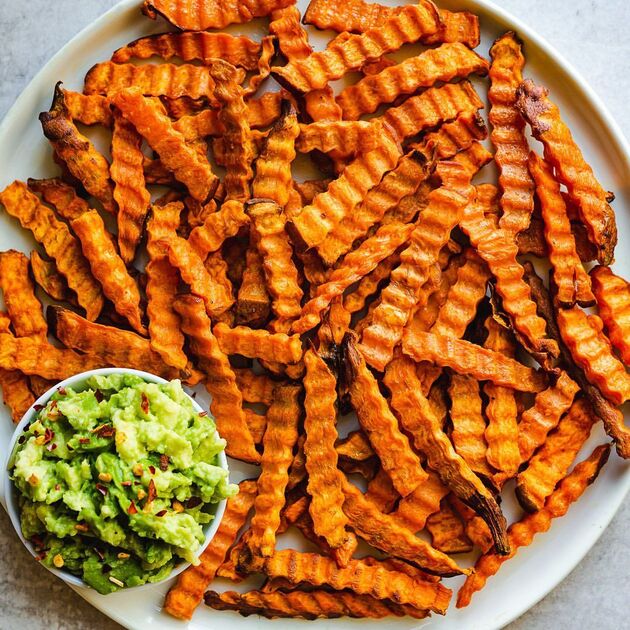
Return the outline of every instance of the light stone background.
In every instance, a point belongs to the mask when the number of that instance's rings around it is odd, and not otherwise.
[[[630,0],[501,0],[500,4],[535,28],[572,62],[602,98],[626,135],[630,137],[630,66],[630,41],[627,36],[627,27],[630,22]],[[568,578],[534,608],[508,627],[512,630],[548,629],[561,630],[589,629],[609,630],[630,627],[628,599],[630,592],[630,548],[627,531],[630,524],[630,503],[626,502],[596,545]],[[0,0],[0,120],[33,76],[52,55],[75,34],[116,3],[111,0]],[[0,511],[0,630],[114,630],[120,627],[90,606],[60,581],[53,578],[32,560],[15,535],[4,511]]]

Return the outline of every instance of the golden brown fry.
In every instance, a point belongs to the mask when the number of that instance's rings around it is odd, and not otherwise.
[[[33,404],[37,400],[29,386],[29,378],[24,374],[17,370],[10,370],[0,369],[0,386],[3,401],[10,411],[13,422],[18,423]]]
[[[153,100],[145,98],[139,88],[130,88],[117,93],[112,97],[112,101],[125,117],[147,141],[153,150],[158,153],[162,162],[175,176],[180,181],[187,186],[191,196],[198,201],[205,201],[213,194],[218,182],[207,159],[201,156],[197,150],[186,144],[184,136],[173,127],[170,120]]]
[[[245,90],[245,95],[248,97],[256,93],[259,88],[269,76],[271,72],[271,62],[276,54],[276,39],[272,34],[263,38],[261,43],[262,47],[262,51],[257,61],[256,73],[251,77]]]
[[[612,263],[617,239],[617,231],[614,212],[609,204],[609,195],[595,177],[591,167],[587,164],[569,129],[562,120],[557,106],[548,99],[548,89],[535,85],[532,80],[526,80],[519,86],[517,94],[517,107],[521,113],[531,126],[534,137],[545,145],[545,158],[553,167],[560,182],[566,185],[570,198],[577,206],[581,219],[588,229],[590,239],[598,248],[598,259],[601,264],[607,265]]]
[[[464,524],[462,520],[445,499],[442,502],[440,510],[429,516],[426,525],[427,530],[431,536],[431,543],[433,547],[445,553],[451,554],[468,552],[472,550],[472,545],[471,541],[466,534]]]
[[[250,246],[246,253],[246,264],[238,294],[236,308],[237,323],[257,327],[262,326],[268,318],[271,307],[271,300],[267,291],[265,282],[262,258],[255,247]]]
[[[391,512],[395,504],[401,498],[395,489],[389,476],[385,470],[380,468],[374,477],[368,483],[364,497],[382,513],[387,513]]]
[[[21,182],[16,181],[0,193],[0,201],[4,206],[7,213],[18,219],[23,227],[31,231],[35,239],[42,244],[47,254],[56,261],[57,267],[66,279],[70,288],[76,293],[79,304],[85,309],[87,318],[94,321],[102,310],[104,300],[100,285],[92,276],[88,263],[83,256],[79,242],[70,232],[66,225],[57,219],[51,210],[39,202],[38,198]]]
[[[579,499],[586,489],[596,478],[600,470],[607,461],[610,451],[610,445],[601,445],[594,450],[590,457],[577,465],[572,472],[561,481],[556,489],[547,500],[544,507],[536,513],[527,515],[521,520],[510,526],[508,534],[511,550],[509,555],[500,556],[493,552],[486,553],[478,560],[474,568],[474,572],[468,577],[458,594],[457,607],[462,608],[469,604],[474,593],[483,588],[488,578],[495,574],[504,562],[513,557],[516,553],[518,548],[529,545],[537,533],[545,532],[550,528],[552,519],[564,516],[572,504]]]
[[[59,301],[72,301],[73,297],[70,294],[66,281],[59,272],[54,261],[45,259],[36,250],[32,250],[30,258],[30,263],[35,283],[42,288],[47,295],[53,299]]]
[[[370,121],[324,121],[307,124],[301,124],[298,138],[296,142],[296,149],[303,154],[316,150],[325,153],[334,153],[336,157],[348,157],[374,149],[380,141],[380,126]]]
[[[71,226],[80,241],[83,252],[90,265],[93,275],[100,282],[106,296],[110,299],[118,313],[125,318],[139,334],[146,335],[147,331],[142,322],[142,312],[140,306],[140,292],[134,279],[130,276],[124,263],[117,252],[112,238],[106,228],[102,219],[96,210],[90,210],[71,222]]]
[[[298,437],[298,423],[301,413],[298,399],[301,392],[301,385],[285,385],[276,388],[275,399],[267,412],[267,427],[263,440],[263,453],[261,459],[261,473],[258,479],[258,494],[254,504],[255,510],[251,525],[251,537],[248,541],[248,551],[257,556],[265,557],[274,556],[276,533],[280,524],[280,512],[285,503],[284,494],[288,479],[288,470],[293,458],[293,449]]]
[[[335,447],[339,457],[346,458],[358,461],[364,461],[375,455],[368,438],[362,430],[356,430],[347,435],[345,438],[339,440]]]
[[[200,556],[198,565],[192,565],[185,572],[178,576],[177,582],[170,589],[166,597],[163,610],[171,615],[180,619],[190,619],[196,607],[201,603],[204,592],[214,578],[217,570],[223,562],[228,551],[234,542],[240,529],[244,525],[255,498],[257,489],[256,480],[246,480],[239,483],[239,493],[228,499],[225,511],[219,527],[210,544]]]
[[[76,191],[73,187],[62,180],[57,178],[43,179],[35,179],[29,178],[27,183],[30,190],[41,195],[45,202],[53,207],[59,215],[67,221],[71,221],[90,209],[88,202],[77,195]]]

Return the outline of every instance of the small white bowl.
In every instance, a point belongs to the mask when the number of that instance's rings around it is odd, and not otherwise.
[[[20,539],[33,556],[38,557],[31,543],[25,539],[21,531],[18,501],[18,493],[8,473],[9,462],[17,441],[27,425],[32,421],[37,412],[36,406],[46,404],[53,393],[61,387],[71,387],[78,391],[85,387],[87,379],[94,375],[101,375],[105,376],[117,373],[132,374],[152,383],[167,383],[165,379],[149,373],[137,370],[117,368],[103,368],[80,373],[60,382],[39,397],[16,426],[8,448],[8,455],[3,468],[4,478],[3,482],[0,486],[0,500],[4,499],[10,519]],[[204,527],[205,540],[197,552],[197,556],[201,554],[212,540],[220,524],[225,510],[226,499],[214,505],[214,519]],[[67,583],[75,587],[91,588],[81,579],[65,571],[44,565],[48,570]],[[159,581],[121,589],[125,591],[153,586],[177,576],[191,564],[182,560],[167,577]],[[227,471],[228,467],[225,452],[220,452],[219,457],[219,465]],[[199,412],[206,412],[193,398],[189,396],[194,408]]]

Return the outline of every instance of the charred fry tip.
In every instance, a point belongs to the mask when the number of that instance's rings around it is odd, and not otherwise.
[[[536,85],[532,79],[526,79],[518,87],[516,93],[516,107],[527,120],[532,128],[532,132],[536,136],[545,132],[550,129],[550,125],[540,121],[540,116],[550,109],[549,104],[544,102],[550,91],[544,86]]]

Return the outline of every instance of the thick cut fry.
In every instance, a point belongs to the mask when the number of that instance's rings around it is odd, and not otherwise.
[[[544,388],[546,380],[543,374],[499,353],[481,347],[464,340],[453,339],[415,330],[403,340],[403,351],[415,361],[430,361],[442,367],[448,367],[461,374],[469,374],[479,380],[489,380],[499,385],[526,392],[538,392]]]
[[[394,348],[401,340],[404,328],[416,308],[422,306],[419,302],[424,284],[428,278],[431,267],[436,263],[441,249],[446,244],[464,209],[473,196],[473,189],[463,168],[451,162],[442,162],[438,172],[442,179],[442,186],[430,193],[428,205],[419,216],[407,247],[401,254],[401,264],[390,274],[390,282],[381,294],[381,303],[373,312],[370,324],[362,333],[361,350],[369,364],[382,371],[392,358]]]
[[[81,182],[87,191],[102,203],[103,207],[110,213],[116,213],[116,205],[113,195],[113,186],[110,179],[109,164],[103,155],[99,153],[88,139],[81,134],[72,120],[65,104],[65,93],[60,84],[57,84],[53,101],[50,111],[41,113],[39,117],[45,135],[54,149],[56,156],[63,161],[72,175]]]
[[[30,261],[31,268],[35,282],[51,298],[58,301],[72,301],[73,297],[70,294],[66,280],[59,272],[54,261],[43,258],[36,250],[31,252]]]
[[[529,545],[537,533],[545,532],[550,528],[552,519],[564,516],[572,504],[579,499],[589,485],[594,482],[600,470],[607,461],[610,451],[610,445],[603,445],[596,448],[588,459],[578,464],[570,474],[563,479],[545,503],[544,507],[536,513],[527,515],[521,520],[510,526],[508,534],[511,550],[510,554],[506,556],[500,556],[493,552],[485,554],[475,563],[474,572],[467,579],[458,594],[457,607],[462,608],[469,604],[474,593],[482,589],[488,579],[498,571],[503,563],[515,555],[518,548]]]
[[[609,339],[624,363],[630,366],[630,289],[626,281],[606,267],[599,266],[590,271],[591,278],[600,316],[604,323]]]
[[[298,437],[298,422],[302,413],[298,401],[301,391],[301,386],[293,385],[285,385],[276,389],[275,398],[267,413],[267,427],[263,440],[263,452],[261,460],[261,473],[258,479],[258,492],[254,505],[255,510],[251,525],[251,537],[248,541],[248,550],[256,556],[266,557],[273,556],[275,548],[276,533],[280,524],[280,512],[285,503],[284,494],[288,479],[288,470],[293,458],[293,449]]]
[[[339,178],[333,181],[325,192],[315,197],[312,204],[306,206],[293,218],[293,222],[300,236],[308,247],[315,247],[321,244],[343,219],[350,215],[363,200],[369,191],[380,182],[385,173],[393,169],[400,159],[401,147],[384,128],[381,135],[381,144],[373,150],[359,156],[344,169]]]
[[[457,454],[442,428],[442,424],[435,415],[428,400],[422,395],[420,382],[416,374],[414,362],[406,357],[396,358],[389,366],[385,375],[385,384],[391,392],[391,404],[400,417],[401,424],[412,437],[416,449],[426,455],[428,464],[440,477],[441,481],[451,489],[453,493],[478,513],[486,522],[492,533],[497,549],[504,554],[508,551],[505,533],[506,525],[505,519],[495,499],[477,476],[469,467],[462,457]]]
[[[300,318],[293,325],[293,331],[301,333],[308,331],[319,323],[323,312],[330,304],[334,298],[341,295],[351,285],[359,280],[373,270],[380,262],[393,254],[399,246],[407,240],[414,229],[412,225],[393,224],[381,227],[372,237],[367,239],[355,250],[348,254],[338,268],[331,273],[327,282],[317,287],[314,297],[303,307]]]
[[[544,234],[549,253],[549,260],[553,268],[554,282],[557,288],[556,296],[561,305],[571,307],[577,302],[583,306],[591,306],[596,302],[592,291],[590,279],[579,258],[566,209],[559,185],[555,180],[552,170],[544,160],[532,152],[529,158],[529,169],[536,183],[536,192],[541,204],[541,212],[544,223]]]
[[[473,73],[484,75],[489,71],[487,61],[461,43],[444,44],[435,49],[430,49],[419,55],[410,57],[401,63],[387,68],[378,74],[365,77],[357,83],[344,89],[336,98],[337,103],[341,106],[344,120],[355,120],[365,114],[374,112],[382,103],[391,103],[401,96],[416,93],[419,89],[429,87],[440,81],[446,83],[456,78],[464,78]]]
[[[154,20],[160,15],[175,27],[188,31],[204,31],[212,28],[221,29],[231,24],[247,23],[254,18],[268,15],[273,11],[291,4],[292,0],[145,0],[142,9],[143,13]]]
[[[213,329],[221,348],[226,354],[231,355],[237,354],[251,358],[261,359],[268,361],[289,364],[294,364],[302,360],[302,345],[298,335],[289,335],[282,333],[273,333],[263,330],[256,330],[243,326],[238,326],[233,329],[222,323],[218,323]]]
[[[124,317],[139,334],[146,335],[147,331],[142,322],[142,312],[140,306],[140,292],[134,279],[130,276],[124,263],[117,252],[112,238],[106,228],[102,219],[96,210],[90,210],[71,222],[72,228],[80,241],[83,252],[90,265],[93,275],[102,285],[104,294],[111,300],[117,313]]]
[[[182,183],[187,186],[191,196],[198,201],[204,201],[213,194],[218,182],[207,159],[203,157],[192,147],[187,145],[182,134],[173,128],[170,120],[155,102],[144,97],[138,88],[131,88],[114,94],[112,101],[121,112],[159,155],[162,162],[175,176]]]
[[[431,515],[427,520],[426,526],[431,538],[433,547],[445,553],[451,554],[468,552],[472,550],[472,543],[466,534],[463,521],[450,505],[448,501],[444,500],[439,511]]]
[[[531,80],[527,80],[520,85],[517,94],[517,108],[531,126],[534,137],[545,145],[545,158],[553,167],[560,182],[566,186],[571,200],[576,204],[582,221],[587,227],[590,239],[598,248],[598,259],[601,264],[608,265],[612,263],[617,239],[617,231],[614,213],[609,203],[609,195],[596,178],[591,167],[587,164],[569,129],[562,120],[557,106],[548,99],[548,89],[537,86]]]
[[[313,53],[303,60],[293,61],[283,67],[273,67],[273,74],[280,83],[304,95],[312,90],[324,88],[331,81],[340,78],[349,71],[359,68],[366,62],[373,61],[388,53],[398,49],[404,44],[416,42],[423,36],[435,33],[439,26],[439,18],[435,6],[427,2],[402,8],[398,14],[386,20],[383,24],[360,35],[352,35],[338,38],[329,44],[325,51]]]
[[[30,190],[41,195],[45,202],[53,207],[59,215],[67,221],[71,221],[90,209],[88,202],[78,196],[75,188],[60,179],[54,178],[37,180],[29,178],[27,183]]]
[[[228,357],[224,354],[212,332],[209,318],[206,314],[204,304],[201,299],[191,295],[181,295],[175,301],[174,308],[181,318],[181,329],[190,341],[192,353],[197,357],[200,367],[206,375],[205,385],[212,398],[210,409],[216,421],[218,433],[227,441],[226,451],[231,457],[253,463],[260,462],[260,456],[256,450],[253,438],[247,425],[242,396],[238,388],[235,375],[229,363]]]
[[[491,139],[495,149],[495,159],[499,170],[500,204],[503,212],[498,225],[509,234],[515,235],[528,227],[534,206],[534,185],[527,164],[529,149],[524,132],[524,121],[516,107],[516,91],[522,80],[522,71],[525,61],[521,48],[521,44],[514,32],[508,32],[496,40],[490,50],[492,61],[489,73],[490,83],[488,94],[490,102],[489,120],[492,127]]]
[[[99,95],[86,95],[68,90],[64,92],[65,104],[72,119],[86,125],[93,125],[100,124],[106,127],[111,127],[113,123],[113,115],[109,105],[109,101],[106,97]]]
[[[233,65],[251,71],[256,69],[261,49],[260,43],[244,36],[236,36],[225,33],[191,32],[168,32],[140,38],[120,48],[113,53],[111,60],[116,63],[125,63],[133,59],[148,59],[156,55],[166,62],[175,56],[184,61],[201,61],[207,65],[216,58],[222,59]]]
[[[112,161],[110,168],[111,179],[114,183],[114,198],[118,206],[117,222],[118,226],[118,243],[121,257],[126,264],[132,263],[141,237],[150,203],[150,195],[145,184],[143,162],[144,157],[141,151],[142,138],[131,124],[121,116],[115,115],[113,128],[111,149]]]
[[[366,433],[374,450],[379,457],[383,468],[389,475],[398,493],[403,497],[408,495],[428,477],[420,464],[420,460],[411,448],[408,438],[400,431],[397,420],[392,413],[386,400],[379,390],[378,383],[368,368],[353,339],[348,334],[344,340],[345,366],[351,400],[362,428]]]
[[[557,427],[549,433],[544,443],[529,461],[527,468],[517,476],[516,493],[519,501],[524,508],[530,512],[541,510],[547,498],[553,491],[556,485],[566,474],[575,457],[589,436],[592,428],[597,419],[588,401],[584,399],[579,399],[574,403],[569,411],[560,421]]]
[[[303,154],[316,150],[325,153],[334,153],[335,157],[348,157],[372,150],[379,144],[380,140],[379,134],[380,126],[369,121],[324,121],[300,125],[299,137],[296,141],[296,149]]]
[[[630,378],[621,362],[615,357],[609,339],[602,333],[603,323],[597,315],[589,315],[576,306],[570,309],[557,309],[556,318],[560,333],[576,364],[583,370],[586,377],[608,399],[616,405],[620,405],[630,397]]]
[[[97,318],[103,308],[104,300],[101,288],[92,275],[88,264],[81,251],[80,243],[70,232],[66,225],[57,219],[51,210],[39,202],[38,198],[28,190],[24,183],[16,181],[0,193],[0,201],[4,206],[7,213],[19,220],[23,228],[30,230],[37,241],[42,244],[47,254],[56,261],[57,267],[66,279],[70,288],[76,293],[79,304],[85,309],[87,318],[93,320]]]
[[[439,583],[427,582],[410,577],[404,573],[385,569],[379,564],[372,565],[360,560],[350,560],[346,568],[338,568],[334,560],[312,553],[302,553],[292,550],[275,551],[273,556],[264,560],[259,568],[270,577],[284,577],[294,584],[305,582],[315,586],[327,585],[337,591],[349,589],[360,595],[370,595],[380,600],[391,599],[401,604],[409,604],[421,610],[429,609],[439,614],[444,614],[450,599],[451,591]],[[240,562],[247,567],[247,562]]]
[[[228,499],[227,505],[219,527],[210,544],[200,556],[198,565],[191,566],[179,576],[176,583],[172,585],[166,597],[163,610],[171,615],[180,619],[191,619],[193,612],[202,600],[204,592],[214,578],[217,570],[224,560],[229,549],[234,543],[240,530],[244,525],[255,498],[257,489],[256,480],[245,480],[240,483],[238,494]]]
[[[361,493],[359,489],[346,481],[344,485],[345,500],[343,504],[343,509],[356,533],[370,544],[395,557],[403,559],[432,573],[448,576],[464,573],[451,558],[440,552],[399,524],[395,518],[383,513]]]

